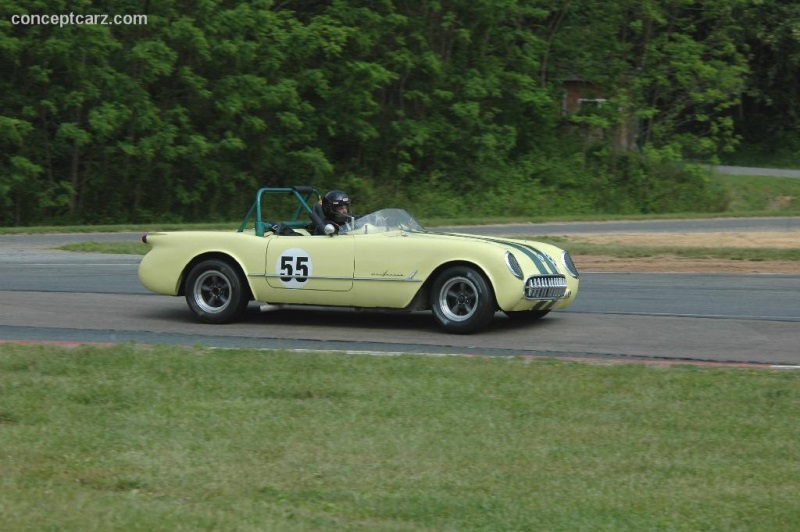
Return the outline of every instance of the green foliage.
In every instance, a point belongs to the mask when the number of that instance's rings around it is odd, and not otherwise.
[[[747,78],[747,90],[740,113],[742,118],[738,123],[738,130],[751,143],[779,141],[784,134],[791,133],[797,138],[797,125],[800,118],[800,102],[796,97],[800,84],[800,4],[778,0],[760,0],[742,13],[741,25],[744,32],[744,38],[752,58],[751,65],[752,75]]]
[[[758,102],[782,102],[793,111],[797,104],[776,94],[797,63],[795,31],[798,11],[779,2],[674,0],[638,2],[479,0],[469,2],[336,0],[332,2],[232,2],[224,0],[139,2],[81,2],[70,8],[78,14],[147,14],[146,25],[24,25],[11,23],[13,14],[64,12],[61,0],[0,1],[0,186],[0,224],[216,221],[237,218],[257,187],[311,184],[321,189],[346,187],[364,205],[413,202],[431,194],[442,199],[437,215],[470,213],[477,205],[504,214],[665,212],[676,209],[718,210],[713,191],[693,170],[666,170],[650,154],[663,152],[671,168],[686,158],[712,159],[738,142],[733,111],[747,87]],[[577,77],[591,82],[606,104],[571,116],[562,115],[563,81]],[[751,73],[770,74],[767,82],[754,86]],[[772,68],[769,60],[785,50],[791,52]],[[748,50],[766,53],[746,61]],[[769,29],[760,17],[781,23]]]
[[[737,150],[722,157],[725,164],[738,165],[748,167],[784,168],[793,169],[800,168],[800,132],[795,129],[790,130],[776,131],[759,136],[757,140],[741,146]]]

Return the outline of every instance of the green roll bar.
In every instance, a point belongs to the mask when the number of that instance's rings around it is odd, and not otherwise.
[[[256,195],[256,199],[241,223],[238,232],[244,232],[251,218],[255,217],[254,225],[256,236],[264,236],[265,232],[278,220],[268,221],[263,219],[261,202],[263,194],[288,194],[293,195],[298,202],[298,206],[293,216],[290,220],[280,222],[293,228],[305,227],[309,222],[309,218],[313,218],[313,211],[311,206],[321,198],[316,188],[308,186],[293,186],[291,187],[265,187],[258,190]],[[310,203],[309,200],[315,195],[317,199]],[[301,215],[306,215],[301,219]]]

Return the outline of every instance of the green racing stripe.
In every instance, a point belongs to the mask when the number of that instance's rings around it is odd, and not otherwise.
[[[529,245],[525,245],[496,238],[473,235],[465,235],[453,233],[431,233],[441,235],[459,237],[499,244],[511,247],[521,252],[530,259],[538,270],[540,274],[558,274],[559,270],[549,257],[534,247]]]
[[[491,241],[509,246],[522,252],[532,260],[542,274],[557,274],[559,273],[558,269],[550,258],[544,253],[532,246],[515,243],[499,240],[489,240]]]

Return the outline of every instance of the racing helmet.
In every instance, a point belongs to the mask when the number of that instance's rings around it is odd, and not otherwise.
[[[348,216],[350,213],[350,200],[346,193],[340,190],[331,190],[322,198],[322,209],[326,219],[335,221],[337,223],[344,223],[348,221]],[[346,212],[342,213],[338,212],[337,207],[346,206]]]

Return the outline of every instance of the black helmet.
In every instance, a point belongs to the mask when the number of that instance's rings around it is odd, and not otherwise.
[[[350,211],[350,200],[346,193],[340,190],[333,190],[324,195],[322,202],[322,209],[326,219],[334,221],[338,223],[346,223],[349,217],[340,213],[335,209],[343,205],[347,208],[346,214],[349,215]]]

